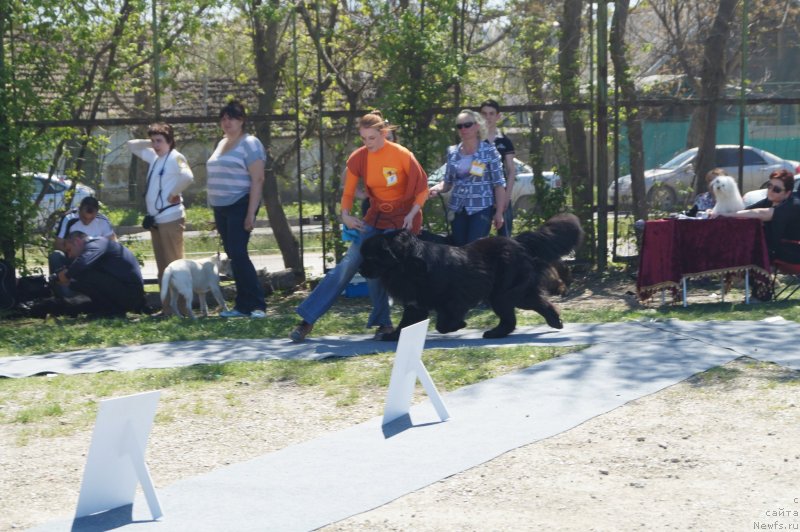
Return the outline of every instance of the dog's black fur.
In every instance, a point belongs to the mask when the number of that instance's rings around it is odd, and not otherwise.
[[[398,340],[400,329],[427,318],[431,309],[437,312],[436,330],[442,333],[452,332],[467,326],[464,320],[467,312],[483,301],[487,302],[500,319],[499,325],[484,333],[484,338],[498,338],[506,336],[516,328],[515,308],[535,310],[542,315],[550,327],[563,328],[558,311],[542,294],[542,290],[553,286],[555,279],[563,279],[555,265],[581,243],[583,232],[577,218],[569,213],[552,217],[537,232],[525,232],[512,239],[498,236],[483,238],[462,247],[457,247],[420,240],[407,231],[384,233],[369,238],[362,244],[361,251],[363,259],[360,272],[364,277],[380,279],[390,295],[404,305],[402,320],[394,333],[383,335],[383,340]]]

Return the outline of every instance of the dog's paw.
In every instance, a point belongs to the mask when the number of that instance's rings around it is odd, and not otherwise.
[[[482,336],[486,339],[491,339],[502,338],[507,336],[512,332],[504,329],[497,327],[490,330],[484,332]]]
[[[400,333],[399,328],[391,333],[386,333],[376,334],[375,339],[379,341],[398,341]]]
[[[445,334],[454,332],[466,327],[466,321],[455,322],[445,322],[437,321],[436,329],[438,333]]]

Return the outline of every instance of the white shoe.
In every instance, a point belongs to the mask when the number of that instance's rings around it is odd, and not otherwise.
[[[223,318],[235,318],[248,317],[249,315],[241,312],[236,309],[229,310],[223,311],[219,313],[219,316]]]
[[[261,310],[258,309],[254,310],[250,313],[250,318],[261,319],[265,318],[266,316],[265,312]]]

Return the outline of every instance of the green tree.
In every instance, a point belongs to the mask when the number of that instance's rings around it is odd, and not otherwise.
[[[521,89],[527,96],[527,102],[533,105],[544,106],[556,97],[552,90],[558,77],[557,66],[558,55],[557,38],[558,2],[540,2],[529,0],[521,0],[512,4],[512,11],[517,14],[514,18],[513,44],[507,55],[517,59],[518,77],[523,80]],[[553,111],[544,109],[530,112],[529,155],[528,162],[534,171],[535,207],[523,213],[517,212],[527,229],[534,229],[548,218],[564,209],[564,189],[549,189],[545,184],[543,173],[545,166],[544,152],[554,142]],[[562,175],[566,175],[565,168],[556,170]]]
[[[568,163],[569,172],[565,178],[571,192],[573,209],[580,220],[586,234],[585,244],[579,251],[585,259],[594,246],[593,193],[589,178],[590,174],[584,117],[584,112],[575,106],[581,103],[580,84],[581,63],[579,57],[581,38],[582,0],[565,0],[560,24],[559,51],[559,84],[562,103],[568,106],[564,113],[565,131],[567,141]]]
[[[254,61],[259,90],[257,96],[259,115],[266,116],[271,115],[278,107],[280,88],[286,86],[286,70],[291,50],[288,37],[291,20],[290,13],[293,5],[279,0],[248,0],[245,8],[252,24],[251,36],[253,45]],[[304,275],[298,242],[292,232],[280,200],[276,169],[271,163],[267,166],[264,187],[264,201],[272,230],[281,251],[286,267],[293,270],[299,277]],[[271,146],[273,121],[268,118],[257,123],[257,135],[265,146]]]
[[[152,63],[152,53],[144,52],[141,43],[151,27],[148,21],[150,3],[139,0],[118,0],[102,5],[74,1],[38,0],[5,0],[3,36],[4,74],[13,93],[12,103],[3,106],[9,117],[3,141],[12,162],[0,169],[18,201],[11,203],[13,212],[2,223],[3,240],[7,242],[9,233],[17,249],[31,238],[36,229],[29,222],[36,209],[30,204],[28,187],[24,181],[15,181],[12,175],[27,171],[41,171],[45,165],[51,173],[58,171],[73,179],[74,186],[84,178],[86,165],[104,149],[104,138],[95,131],[97,118],[111,107],[118,107],[125,95],[135,90],[135,84],[143,66]],[[160,17],[171,22],[168,29],[159,35],[166,66],[178,61],[179,53],[172,53],[198,27],[198,18],[212,4],[208,1],[165,0],[159,3]],[[99,186],[98,180],[91,185]]]
[[[629,8],[629,0],[616,0],[612,23],[610,45],[610,51],[614,67],[614,75],[619,86],[623,99],[628,102],[625,109],[625,116],[627,127],[628,140],[630,148],[629,153],[633,201],[633,213],[635,219],[647,219],[647,206],[644,177],[644,155],[642,123],[636,103],[637,96],[630,65],[627,58],[626,41],[626,31]]]
[[[403,1],[396,7],[389,3],[379,5],[375,14],[377,43],[374,61],[378,90],[376,100],[380,108],[391,113],[401,128],[403,144],[413,151],[424,168],[442,160],[446,145],[452,140],[451,121],[445,121],[446,129],[442,133],[435,122],[436,109],[446,106],[451,101],[451,92],[457,80],[465,73],[466,63],[452,45],[452,14],[458,12],[458,3],[454,0],[432,0],[415,5]]]

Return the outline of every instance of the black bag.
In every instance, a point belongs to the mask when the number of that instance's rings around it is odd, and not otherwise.
[[[147,214],[143,219],[142,223],[142,227],[146,230],[156,227],[155,218],[155,216]]]
[[[8,310],[14,307],[16,303],[16,284],[15,271],[8,262],[0,259],[0,310]]]
[[[16,288],[16,299],[20,302],[28,302],[50,297],[53,295],[47,278],[43,275],[21,277],[18,281]]]

